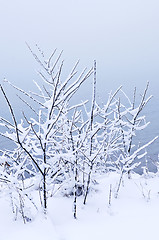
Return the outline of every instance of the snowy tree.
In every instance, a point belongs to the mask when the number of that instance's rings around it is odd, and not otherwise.
[[[130,179],[130,175],[131,171],[138,167],[141,163],[139,160],[144,157],[147,153],[146,148],[157,138],[155,138],[151,141],[143,145],[140,142],[140,146],[136,141],[137,131],[139,131],[143,130],[148,126],[149,122],[147,124],[144,114],[142,117],[141,113],[151,98],[153,96],[151,96],[147,98],[146,96],[149,84],[148,82],[140,101],[136,107],[136,88],[134,92],[133,102],[131,102],[127,95],[123,92],[127,99],[129,103],[129,105],[127,108],[125,105],[121,104],[120,98],[118,99],[117,104],[116,112],[114,112],[114,125],[118,130],[119,136],[118,140],[119,148],[115,155],[116,161],[115,159],[115,164],[117,168],[120,172],[121,174],[119,182],[117,189],[116,196],[117,196],[119,191],[122,179],[124,173],[127,173]]]
[[[28,118],[26,113],[23,113],[23,119],[19,124],[16,118],[14,111],[3,87],[1,86],[2,93],[8,105],[12,118],[13,122],[10,122],[5,119],[1,118],[1,125],[8,128],[8,132],[1,134],[13,141],[17,147],[14,151],[13,155],[20,151],[24,158],[17,157],[18,161],[21,160],[19,168],[15,165],[15,171],[11,170],[11,172],[18,179],[21,174],[25,179],[25,172],[29,172],[31,176],[39,177],[39,186],[43,193],[43,204],[44,212],[46,212],[47,206],[47,196],[50,185],[61,174],[61,163],[64,158],[65,153],[65,161],[68,160],[63,147],[63,130],[70,110],[74,108],[73,106],[69,106],[69,101],[79,88],[84,81],[86,81],[92,73],[92,68],[87,73],[85,68],[80,75],[74,80],[73,79],[77,74],[76,70],[79,60],[75,65],[66,80],[62,80],[62,76],[63,61],[60,62],[62,52],[54,61],[55,51],[47,61],[41,59],[33,52],[29,46],[28,46],[35,59],[43,69],[39,73],[42,79],[42,84],[35,82],[38,89],[37,93],[28,93],[10,83],[9,84],[21,93],[24,97],[18,96],[31,110],[35,117]],[[11,163],[12,169],[15,164],[14,158]],[[36,109],[33,109],[35,105]],[[25,96],[27,100],[24,99]],[[7,156],[5,153],[3,155]]]
[[[13,149],[1,150],[0,175],[0,180],[5,185],[11,200],[12,209],[17,218],[20,214],[25,222],[30,221],[33,215],[29,211],[27,206],[33,205],[36,213],[39,209],[38,204],[42,207],[44,213],[47,214],[48,202],[48,198],[53,196],[55,187],[62,190],[65,196],[73,196],[73,212],[74,218],[77,218],[77,197],[83,195],[84,199],[82,203],[86,204],[91,184],[97,175],[111,171],[116,171],[120,173],[120,177],[116,191],[116,197],[119,191],[122,180],[125,173],[130,177],[130,172],[140,165],[140,159],[147,154],[146,149],[156,138],[145,144],[138,145],[135,139],[138,131],[145,129],[148,124],[145,119],[141,114],[151,97],[146,98],[148,87],[148,83],[138,105],[136,102],[136,90],[134,91],[133,100],[130,100],[120,87],[114,92],[109,94],[107,102],[101,106],[97,103],[96,96],[96,61],[94,61],[94,66],[89,70],[84,69],[78,76],[77,72],[78,62],[74,66],[67,78],[63,73],[64,61],[61,60],[62,52],[56,57],[56,49],[47,61],[43,53],[38,47],[38,54],[35,54],[29,46],[28,47],[33,56],[42,69],[38,72],[41,80],[34,82],[37,91],[27,92],[6,80],[5,81],[17,91],[19,99],[24,103],[31,113],[29,117],[28,110],[22,112],[22,120],[17,119],[15,112],[6,90],[6,86],[0,85],[1,92],[7,104],[12,120],[0,117],[0,126],[6,130],[0,133],[0,134],[14,143]],[[88,101],[78,103],[75,105],[71,99],[80,88],[80,86],[93,74],[93,89],[92,100],[90,106],[87,103]],[[39,195],[39,202],[37,205],[31,193],[34,191]],[[128,102],[128,106],[120,100],[124,94]]]

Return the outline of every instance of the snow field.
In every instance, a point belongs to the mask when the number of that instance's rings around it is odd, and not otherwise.
[[[127,239],[131,240],[142,239],[158,239],[159,194],[159,179],[157,175],[153,175],[147,179],[142,176],[134,174],[132,175],[132,179],[128,179],[127,176],[124,176],[124,181],[121,187],[118,198],[114,198],[115,189],[119,180],[119,175],[115,173],[111,173],[103,177],[97,179],[98,184],[94,185],[92,191],[88,194],[88,203],[84,206],[82,202],[84,198],[78,197],[77,220],[74,220],[72,211],[73,207],[73,198],[63,197],[58,194],[49,199],[49,211],[46,219],[42,213],[38,213],[32,222],[25,224],[19,219],[14,222],[14,216],[11,211],[10,200],[7,196],[1,194],[0,203],[0,231],[1,239],[10,240],[31,239],[36,239],[40,240],[44,239],[51,240],[84,240],[89,239],[94,240],[98,239],[102,240],[107,239]],[[110,183],[112,187],[111,206],[109,206]]]

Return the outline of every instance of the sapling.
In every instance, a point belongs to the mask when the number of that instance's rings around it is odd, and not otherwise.
[[[121,146],[119,150],[120,154],[117,157],[117,164],[121,172],[116,194],[117,197],[119,191],[123,176],[124,173],[127,173],[129,178],[130,178],[130,172],[134,169],[140,165],[140,164],[141,163],[136,161],[137,157],[139,159],[146,155],[146,150],[144,154],[140,153],[156,139],[156,138],[152,141],[149,142],[149,143],[135,149],[135,146],[133,146],[133,141],[136,135],[136,132],[142,130],[146,127],[147,127],[148,123],[145,122],[145,116],[140,116],[140,114],[143,110],[147,103],[148,103],[152,96],[151,96],[146,99],[146,94],[148,89],[149,83],[148,83],[141,98],[140,104],[136,107],[135,106],[135,98],[136,90],[135,88],[133,103],[129,100],[130,104],[130,105],[129,109],[120,103],[120,99],[118,100],[117,115],[116,122],[116,126],[121,134]]]
[[[112,184],[110,184],[109,197],[108,206],[110,207],[111,206],[112,196]]]
[[[90,118],[89,129],[90,137],[89,156],[88,158],[90,159],[89,162],[90,169],[89,170],[86,186],[86,190],[83,203],[86,204],[87,197],[89,190],[89,188],[91,180],[91,175],[93,170],[93,166],[96,159],[96,157],[92,159],[91,157],[93,154],[93,144],[94,136],[95,136],[93,132],[93,127],[94,115],[96,100],[96,61],[94,61],[94,71],[93,88],[92,103],[91,107]]]
[[[44,213],[47,213],[47,203],[48,193],[54,181],[60,177],[66,174],[62,172],[64,161],[67,165],[70,156],[66,154],[63,145],[63,140],[64,132],[63,134],[64,124],[63,119],[67,119],[70,111],[76,107],[69,105],[70,100],[80,87],[89,77],[92,73],[92,69],[88,70],[84,69],[74,81],[77,74],[77,68],[79,60],[75,65],[66,79],[62,80],[62,72],[64,63],[61,59],[62,51],[54,61],[55,50],[48,60],[44,60],[44,54],[40,51],[42,59],[35,54],[29,46],[28,46],[35,59],[42,69],[39,73],[42,80],[42,84],[35,82],[38,92],[31,92],[27,93],[26,91],[15,86],[6,80],[12,87],[18,91],[20,100],[26,105],[32,113],[32,117],[27,116],[26,112],[23,113],[23,121],[18,123],[11,103],[5,91],[4,87],[0,86],[3,95],[7,103],[13,122],[13,123],[5,119],[1,118],[1,125],[10,131],[0,135],[8,138],[15,143],[15,144],[24,157],[25,161],[24,165],[20,169],[21,172],[28,171],[35,179],[39,178],[39,188],[43,193],[43,201],[42,201]],[[14,166],[15,161],[11,162]],[[65,156],[65,161],[63,156]]]

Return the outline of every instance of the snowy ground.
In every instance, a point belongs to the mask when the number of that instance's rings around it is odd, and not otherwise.
[[[113,240],[118,239],[139,240],[158,239],[158,228],[159,206],[159,177],[154,175],[146,179],[142,176],[137,175],[133,175],[131,180],[125,177],[124,184],[120,190],[118,198],[114,198],[114,190],[116,187],[119,180],[119,175],[112,173],[104,177],[98,179],[98,184],[94,186],[94,190],[89,195],[87,205],[83,206],[82,201],[82,197],[78,197],[78,216],[77,220],[73,220],[72,208],[73,199],[65,197],[55,196],[49,200],[49,210],[47,219],[44,219],[42,213],[39,213],[33,221],[24,225],[22,220],[14,221],[14,217],[11,211],[10,202],[8,198],[3,195],[0,199],[0,239],[9,240],[26,240],[30,239],[47,240],[83,240],[87,239],[94,240],[102,240],[109,239]],[[110,184],[112,184],[112,191],[111,206],[108,205]]]

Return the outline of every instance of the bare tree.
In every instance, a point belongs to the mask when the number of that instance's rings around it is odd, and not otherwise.
[[[6,131],[0,133],[0,135],[10,140],[14,143],[14,149],[1,150],[0,177],[0,181],[8,187],[11,201],[12,209],[16,216],[20,213],[25,224],[31,218],[25,214],[25,204],[26,200],[33,204],[36,211],[38,210],[37,205],[31,199],[30,194],[31,190],[38,190],[41,205],[45,214],[47,213],[48,203],[48,198],[53,195],[53,191],[55,184],[59,184],[58,189],[62,188],[69,189],[70,193],[73,197],[73,213],[75,220],[77,217],[77,197],[83,195],[84,199],[82,203],[86,204],[91,184],[98,174],[105,173],[108,171],[116,171],[120,173],[120,176],[116,192],[117,197],[125,172],[130,177],[130,172],[140,165],[140,159],[147,154],[145,150],[156,138],[145,144],[138,145],[135,141],[136,132],[142,130],[149,125],[141,114],[151,97],[146,97],[149,84],[146,87],[138,105],[136,103],[136,89],[135,89],[132,102],[120,87],[114,92],[109,94],[107,102],[102,106],[98,105],[96,98],[96,61],[94,61],[94,67],[87,71],[85,69],[78,75],[77,69],[79,62],[78,60],[68,76],[64,78],[63,71],[64,61],[61,60],[62,52],[56,57],[56,49],[46,61],[43,51],[38,47],[38,54],[34,53],[28,44],[27,45],[33,56],[42,69],[38,73],[41,79],[37,82],[34,82],[37,90],[28,92],[12,84],[7,80],[5,81],[17,91],[17,95],[31,113],[30,118],[27,110],[22,113],[22,119],[19,121],[16,116],[12,103],[9,99],[5,86],[0,85],[1,92],[7,104],[12,120],[0,117],[0,124]],[[90,77],[93,72],[93,91],[91,104],[87,106],[87,101],[77,104],[73,104],[72,98],[79,89],[82,84]],[[124,95],[128,101],[129,105],[127,106],[121,102],[120,94]],[[112,188],[110,185],[109,204],[111,204],[112,192]],[[31,179],[26,182],[26,178]]]
[[[120,132],[121,138],[119,139],[121,142],[121,146],[118,152],[116,164],[120,170],[121,174],[119,182],[116,193],[116,197],[117,196],[119,191],[123,176],[124,173],[128,173],[128,177],[130,178],[130,172],[141,164],[141,162],[136,160],[139,159],[143,157],[147,153],[144,149],[152,143],[156,138],[155,138],[151,141],[149,143],[142,145],[144,146],[138,146],[137,142],[132,143],[137,133],[137,131],[142,130],[147,127],[147,125],[150,123],[146,123],[145,116],[140,116],[140,114],[151,98],[152,96],[146,98],[147,91],[148,89],[149,83],[148,83],[141,98],[141,100],[137,107],[135,107],[136,103],[135,102],[136,89],[135,88],[133,102],[131,103],[130,99],[125,95],[130,103],[130,107],[125,107],[122,103],[121,105],[120,99],[118,99],[117,108],[116,126],[118,129],[119,134]]]
[[[26,113],[23,113],[24,119],[19,125],[17,121],[13,109],[9,100],[3,87],[1,85],[1,91],[8,105],[13,121],[13,123],[1,118],[3,125],[11,131],[11,135],[5,134],[1,134],[16,143],[26,156],[26,161],[31,160],[32,167],[36,173],[41,175],[42,184],[41,188],[43,192],[43,205],[44,211],[46,214],[47,204],[47,178],[48,182],[60,173],[60,154],[63,154],[63,150],[60,144],[63,142],[61,129],[63,128],[63,118],[68,114],[69,110],[68,103],[72,97],[80,87],[89,77],[92,73],[92,69],[86,72],[85,68],[75,80],[72,79],[77,75],[76,67],[77,68],[79,60],[75,65],[67,78],[63,82],[62,77],[63,61],[60,62],[62,51],[54,61],[55,50],[47,61],[43,60],[43,55],[41,60],[32,50],[29,45],[28,46],[35,59],[43,69],[39,73],[42,79],[42,84],[35,83],[38,89],[37,93],[32,92],[28,93],[10,83],[9,84],[17,90],[22,96],[19,95],[19,97],[33,113],[35,117],[28,118]],[[23,126],[23,121],[28,126],[26,127]],[[33,109],[35,105],[36,109]]]

